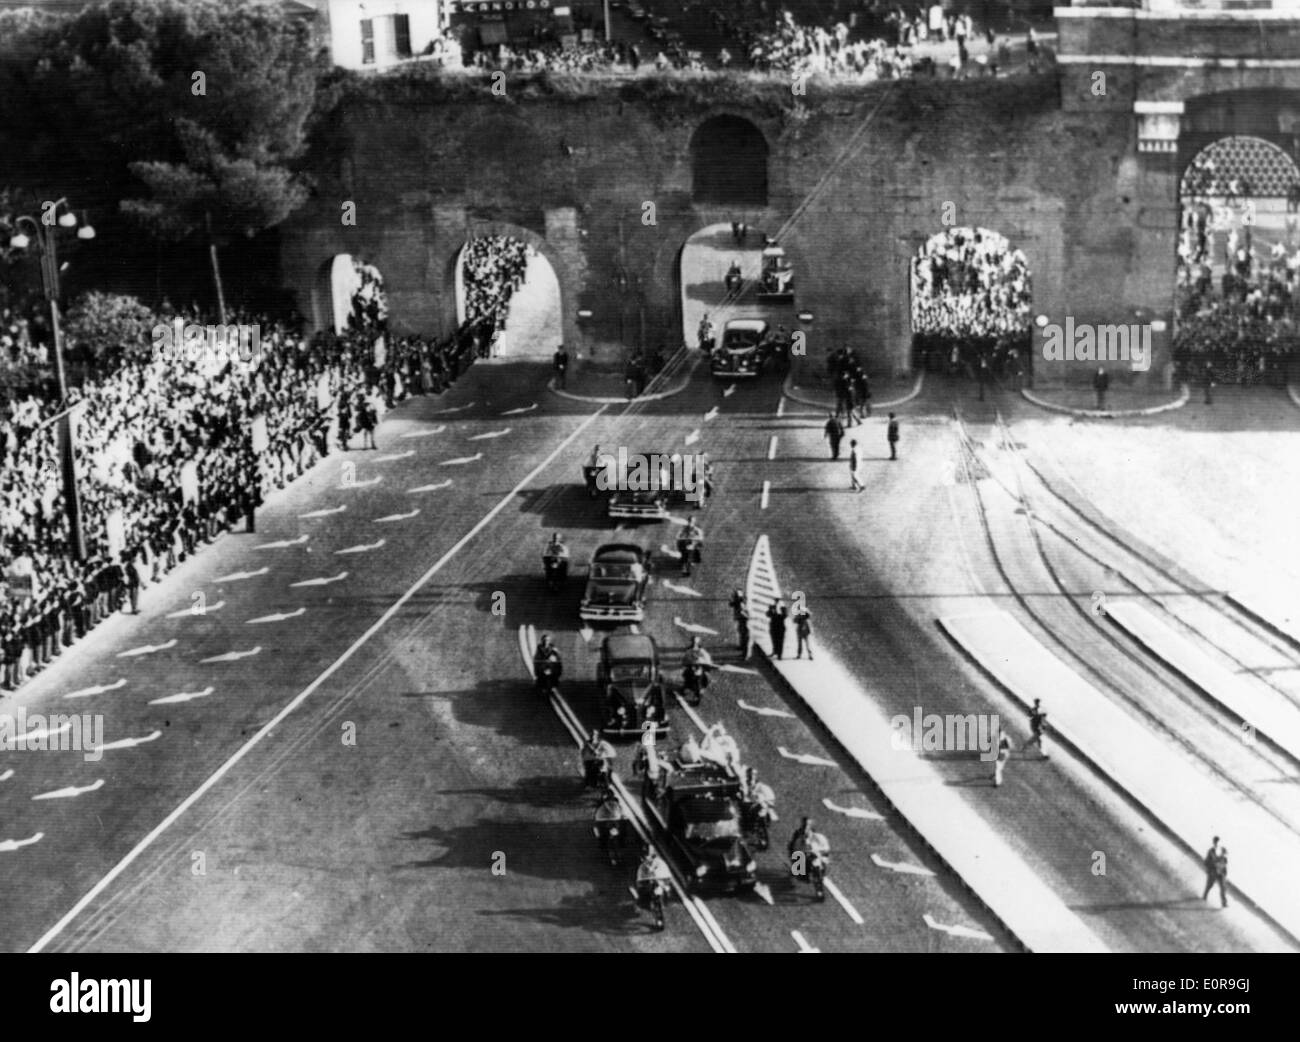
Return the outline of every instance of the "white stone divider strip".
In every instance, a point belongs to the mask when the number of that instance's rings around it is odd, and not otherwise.
[[[1190,398],[1190,387],[1184,382],[1178,398],[1155,406],[1140,409],[1114,410],[1081,409],[1053,403],[1034,394],[1028,388],[1022,388],[1020,393],[1026,400],[1039,407],[1054,412],[1086,418],[1110,419],[1134,418],[1154,415],[1180,408],[1186,405]]]

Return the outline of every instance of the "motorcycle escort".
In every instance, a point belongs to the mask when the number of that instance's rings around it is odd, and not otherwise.
[[[686,702],[692,706],[696,706],[700,704],[703,692],[707,689],[709,682],[706,665],[697,663],[689,663],[683,668],[682,679],[682,696]]]
[[[665,927],[664,907],[668,890],[668,882],[671,877],[667,867],[654,851],[649,851],[638,867],[635,891],[638,906],[643,909],[650,910],[654,917],[656,931],[662,931]]]
[[[612,788],[611,764],[615,755],[613,747],[601,737],[599,732],[594,730],[582,748],[583,779],[586,786],[603,790]]]
[[[543,637],[542,642],[537,647],[534,658],[534,667],[535,689],[541,697],[548,698],[552,695],[558,695],[558,684],[562,671],[562,663],[558,651],[549,643],[549,635]]]
[[[593,833],[597,839],[601,850],[608,858],[611,866],[617,867],[620,862],[621,851],[626,847],[627,825],[621,805],[612,790],[606,788],[596,807],[593,819]]]
[[[803,841],[793,845],[790,851],[791,873],[797,877],[806,878],[813,886],[815,900],[825,901],[825,881],[830,865],[830,849],[828,840],[819,833],[809,831],[804,834]]]
[[[746,798],[741,801],[741,825],[744,832],[753,838],[761,850],[766,850],[770,846],[770,826],[778,820],[774,804],[775,797],[768,786],[760,784],[754,787]]]

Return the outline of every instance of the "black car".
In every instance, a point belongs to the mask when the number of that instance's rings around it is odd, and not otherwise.
[[[603,643],[597,671],[597,682],[603,693],[606,724],[603,730],[606,735],[617,737],[634,737],[640,735],[646,720],[654,720],[657,738],[667,736],[666,693],[660,671],[656,644],[651,636],[643,634],[619,633],[608,636]]]
[[[739,800],[741,782],[731,770],[719,764],[707,762],[696,764],[676,764],[657,779],[648,778],[643,793],[643,802],[649,814],[667,835],[674,852],[684,863],[698,888],[733,890],[752,887],[756,882],[756,863],[743,838]]]
[[[580,605],[579,616],[584,621],[626,623],[641,622],[644,618],[644,600],[648,579],[648,553],[642,548],[633,544],[604,544],[595,551],[589,565],[587,583]]]

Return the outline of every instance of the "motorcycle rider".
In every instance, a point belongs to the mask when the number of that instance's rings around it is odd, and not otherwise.
[[[583,772],[585,784],[593,786],[609,776],[609,766],[615,757],[613,746],[603,738],[599,730],[593,729],[582,749]]]
[[[714,663],[709,652],[703,647],[699,636],[693,636],[691,644],[683,656],[683,685],[685,689],[694,693],[698,697],[709,685],[708,670],[713,667]]]
[[[765,783],[759,781],[755,767],[750,767],[746,769],[742,786],[742,797],[745,802],[771,809],[775,802],[775,794],[773,789]]]
[[[699,323],[698,332],[699,348],[703,351],[712,351],[714,347],[714,327],[709,318],[706,312]]]
[[[623,822],[624,818],[622,806],[613,790],[607,787],[602,792],[601,797],[597,803],[593,814],[594,828],[603,848],[609,841],[612,827]]]
[[[552,643],[549,634],[544,634],[541,639],[536,649],[533,662],[536,681],[540,690],[546,681],[545,673],[549,669],[552,675],[552,681],[556,686],[562,674],[562,661],[559,652]]]
[[[563,582],[567,577],[569,558],[569,551],[566,545],[562,540],[559,533],[555,531],[543,554],[543,560],[548,580],[555,584]]]
[[[792,858],[796,852],[804,849],[807,836],[813,829],[813,821],[807,816],[803,816],[800,824],[792,835],[788,845],[788,852]]]
[[[657,883],[666,890],[671,880],[671,871],[655,849],[650,848],[639,864],[636,877],[636,886],[639,901],[643,907],[647,906],[652,892]]]
[[[679,531],[677,538],[677,546],[682,565],[682,574],[688,577],[691,573],[691,564],[700,562],[700,548],[705,536],[693,518],[689,518]]]

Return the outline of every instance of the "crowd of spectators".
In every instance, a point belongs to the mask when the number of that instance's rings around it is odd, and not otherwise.
[[[336,447],[347,448],[353,431],[371,435],[381,413],[409,394],[439,394],[471,363],[475,328],[469,323],[444,343],[412,336],[378,347],[371,333],[321,334],[309,339],[289,325],[237,315],[231,320],[259,325],[261,349],[252,358],[174,357],[161,352],[133,361],[69,394],[69,405],[76,405],[73,441],[86,561],[74,561],[64,499],[57,417],[63,405],[52,397],[13,397],[0,410],[0,566],[6,581],[6,597],[0,600],[0,686],[12,690],[100,620],[136,600],[141,584],[150,583],[243,518],[251,531],[255,509],[270,490],[282,487]]]
[[[537,252],[531,246],[508,235],[489,235],[469,239],[462,256],[462,272],[465,301],[465,317],[479,331],[487,331],[487,336],[479,335],[477,339],[478,354],[483,357],[493,352],[497,333],[505,328],[512,295],[524,284],[529,259]]]
[[[930,239],[912,264],[912,308],[914,353],[918,363],[928,370],[946,369],[950,373],[966,372],[978,378],[995,376],[1019,379],[1031,373],[1031,279],[1024,253],[1010,248],[1005,238],[977,229],[961,228]]]

